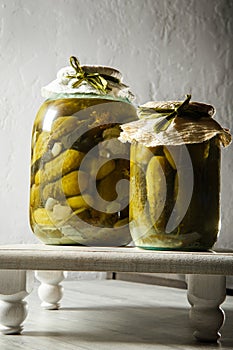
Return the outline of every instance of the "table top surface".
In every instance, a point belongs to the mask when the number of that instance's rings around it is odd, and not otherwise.
[[[29,245],[0,245],[0,269],[37,270],[87,271],[135,272],[156,273],[206,274],[233,275],[233,251],[223,252],[192,252],[170,251],[157,251],[145,250],[134,247],[94,247],[72,246],[56,246],[39,244]]]

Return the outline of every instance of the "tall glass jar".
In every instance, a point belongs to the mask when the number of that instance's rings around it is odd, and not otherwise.
[[[30,203],[30,221],[33,232],[41,241],[47,244],[71,244],[113,246],[119,246],[126,245],[131,240],[128,223],[129,148],[117,139],[120,133],[120,124],[131,121],[136,119],[136,111],[131,102],[132,96],[127,86],[121,82],[121,75],[117,70],[107,67],[81,66],[75,57],[71,57],[71,67],[67,67],[58,72],[57,79],[42,90],[43,94],[47,98],[39,110],[34,123],[32,138],[31,178]]]
[[[136,246],[147,249],[170,250],[206,250],[211,249],[217,239],[220,227],[220,159],[221,153],[220,146],[221,142],[225,146],[230,143],[231,137],[228,130],[222,128],[216,121],[211,118],[214,112],[214,107],[198,103],[189,103],[191,96],[188,96],[185,102],[149,103],[141,107],[139,112],[141,120],[124,125],[121,137],[123,141],[131,141],[130,194],[130,230]]]

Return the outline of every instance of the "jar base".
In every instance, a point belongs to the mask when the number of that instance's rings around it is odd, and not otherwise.
[[[210,248],[191,248],[193,247],[185,248],[179,248],[161,247],[155,247],[137,246],[137,248],[144,249],[144,250],[161,251],[177,251],[194,252],[212,252],[214,251]]]

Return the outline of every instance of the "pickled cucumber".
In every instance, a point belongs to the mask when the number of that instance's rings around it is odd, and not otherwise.
[[[148,165],[146,173],[146,184],[149,207],[151,219],[156,232],[158,233],[165,232],[166,225],[169,217],[169,213],[171,210],[170,204],[171,200],[171,185],[173,178],[172,170],[168,162],[165,157],[161,156],[153,156]]]
[[[96,175],[96,180],[99,180],[104,178],[110,174],[114,170],[115,166],[115,161],[113,160],[109,160],[105,162],[100,168]]]
[[[33,164],[39,159],[43,156],[46,151],[48,146],[49,136],[50,136],[49,132],[45,131],[43,131],[39,136],[36,142],[35,143],[33,155],[32,160],[32,164]]]
[[[90,195],[86,194],[87,195],[83,194],[85,195],[81,195],[70,197],[67,200],[68,205],[73,209],[86,208],[93,204],[93,199]]]
[[[45,209],[43,208],[39,208],[35,210],[33,214],[33,217],[36,223],[40,225],[53,226],[54,224],[54,222],[52,218],[51,217],[51,213],[49,216],[49,212]]]
[[[52,124],[51,131],[51,135],[50,140],[55,140],[53,141],[60,140],[61,137],[73,131],[76,127],[80,125],[80,120],[79,122],[78,118],[71,116],[67,117],[60,117],[55,120]]]
[[[80,183],[82,187],[82,189],[86,189],[86,188],[88,184],[88,175],[85,173],[81,171],[74,171],[64,176],[60,179],[54,182],[52,182],[45,186],[43,190],[43,197],[46,202],[46,198],[52,197],[56,199],[60,199],[64,197],[74,196],[80,194]]]
[[[64,152],[57,157],[50,161],[46,163],[43,169],[39,169],[35,177],[35,183],[38,184],[47,183],[56,179],[74,170],[78,169],[84,156],[84,153],[71,149],[69,149]]]
[[[117,197],[116,186],[119,180],[120,181],[122,179],[122,175],[119,169],[115,169],[115,170],[105,177],[100,181],[99,181],[97,185],[97,189],[100,195],[104,200],[109,201],[114,201]],[[110,190],[111,188],[111,192]]]
[[[131,146],[130,155],[130,197],[129,216],[129,220],[132,226],[137,230],[136,235],[136,240],[143,235],[153,226],[150,215],[149,210],[147,199],[147,195],[146,178],[145,171],[141,165],[137,161],[137,154],[138,156],[137,148],[138,144],[134,144],[136,145]]]
[[[166,157],[166,158],[174,170],[176,170],[176,165],[174,160],[172,156],[167,147],[163,147],[163,151]]]
[[[41,193],[40,187],[39,185],[33,184],[31,188],[30,197],[30,205],[35,208],[40,206],[42,198],[41,199],[41,195],[40,191]]]

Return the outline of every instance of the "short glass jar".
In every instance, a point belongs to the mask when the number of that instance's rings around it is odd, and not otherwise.
[[[120,133],[120,124],[137,119],[135,108],[131,102],[133,96],[126,85],[121,82],[121,75],[117,70],[107,67],[81,66],[75,57],[71,57],[71,67],[67,67],[58,72],[57,79],[42,90],[43,94],[47,98],[39,110],[34,123],[32,138],[31,182],[30,199],[30,221],[33,232],[42,241],[47,244],[71,244],[113,246],[120,246],[128,244],[131,239],[128,223],[129,148],[117,139]]]
[[[120,140],[131,142],[130,195],[130,230],[135,245],[144,249],[173,250],[195,250],[204,251],[212,248],[217,239],[220,227],[220,158],[221,154],[220,142],[225,146],[230,143],[231,137],[228,130],[224,129],[215,121],[211,118],[214,112],[214,107],[198,103],[189,103],[190,95],[185,102],[149,103],[140,107],[139,114],[141,120],[124,125]]]

